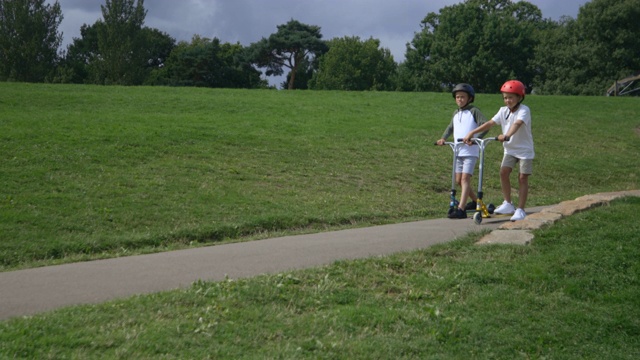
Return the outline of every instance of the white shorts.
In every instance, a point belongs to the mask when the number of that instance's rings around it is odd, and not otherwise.
[[[457,157],[456,162],[456,167],[455,172],[458,173],[464,173],[468,174],[473,175],[474,171],[475,165],[478,159],[478,157],[472,156],[460,156],[462,157]]]

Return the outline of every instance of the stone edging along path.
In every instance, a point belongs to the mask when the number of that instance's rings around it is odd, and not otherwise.
[[[486,235],[476,243],[477,245],[488,244],[514,244],[527,245],[533,240],[534,236],[531,231],[552,224],[561,219],[579,212],[601,206],[607,205],[612,201],[619,198],[633,196],[640,197],[640,190],[625,191],[604,193],[583,196],[573,200],[565,201],[553,206],[544,209],[537,213],[529,215],[523,220],[514,222],[509,222],[502,225],[497,229]]]

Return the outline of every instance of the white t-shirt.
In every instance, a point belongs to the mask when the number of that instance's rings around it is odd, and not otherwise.
[[[466,109],[464,110],[458,110],[454,115],[452,120],[454,132],[453,133],[455,143],[459,143],[458,140],[463,138],[471,131],[478,127],[470,110]],[[458,155],[459,157],[468,156],[479,157],[479,146],[474,144],[475,145],[460,145]]]
[[[512,137],[509,141],[503,143],[504,150],[504,154],[510,155],[520,159],[533,159],[535,156],[531,125],[531,115],[530,110],[525,104],[520,104],[517,110],[513,113],[505,106],[500,108],[499,112],[491,119],[497,124],[501,125],[503,135],[507,134],[511,126],[518,120],[522,120],[524,123]]]

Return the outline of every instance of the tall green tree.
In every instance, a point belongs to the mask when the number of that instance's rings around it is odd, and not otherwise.
[[[539,93],[550,94],[581,95],[602,95],[618,79],[626,77],[640,71],[640,12],[640,0],[592,0],[581,7],[577,19],[564,18],[543,34],[536,50],[536,66],[538,70],[536,81]]]
[[[166,33],[154,28],[143,27],[140,35],[141,39],[141,50],[146,63],[144,74],[145,79],[143,85],[166,85],[166,63],[171,53],[176,45],[176,40]]]
[[[169,84],[177,86],[190,86],[224,88],[252,88],[265,87],[267,83],[260,79],[260,72],[247,63],[241,61],[245,50],[240,44],[221,43],[217,38],[211,39],[194,36],[191,43],[180,42],[172,52],[167,61],[166,66]]]
[[[294,89],[296,81],[296,74],[300,71],[305,71],[309,69],[301,69],[301,64],[313,64],[311,57],[319,57],[329,49],[322,39],[321,27],[308,25],[292,19],[285,24],[277,26],[277,32],[270,35],[269,38],[263,38],[258,42],[254,43],[249,47],[250,55],[249,54],[250,61],[260,67],[266,68],[266,75],[270,76],[274,75],[278,76],[284,73],[284,68],[290,69],[288,89]]]
[[[62,83],[91,83],[93,78],[99,77],[96,75],[91,77],[90,72],[92,68],[96,68],[92,64],[100,59],[98,41],[98,26],[103,26],[104,22],[97,22],[92,25],[83,24],[80,29],[80,38],[73,38],[72,43],[68,45],[59,65],[55,81]]]
[[[98,67],[96,82],[105,84],[136,85],[142,84],[145,74],[146,55],[141,46],[143,42],[142,29],[147,12],[144,8],[144,0],[106,0],[105,5],[101,5],[103,26],[98,26],[98,43],[100,58],[95,60],[94,65]]]
[[[79,38],[74,38],[72,43],[68,47],[59,67],[56,81],[66,83],[104,83],[105,76],[102,66],[104,61],[100,49],[98,35],[105,23],[97,20],[93,25],[82,24]],[[145,27],[140,30],[138,50],[141,58],[146,61],[138,63],[136,71],[139,77],[144,77],[144,84],[152,85],[165,83],[157,81],[169,55],[175,46],[176,40],[167,34],[157,29]]]
[[[401,87],[416,90],[437,90],[449,87],[456,83],[463,82],[471,83],[479,92],[497,92],[504,80],[516,78],[531,87],[534,75],[534,69],[531,63],[537,39],[536,35],[543,23],[541,11],[534,5],[525,1],[514,2],[510,0],[466,0],[465,2],[445,7],[438,13],[429,13],[421,23],[422,29],[407,47],[405,70],[410,72],[411,76],[405,76],[404,79],[415,79],[413,84],[405,84]]]
[[[139,43],[142,44],[141,49],[145,60],[146,58],[147,67],[155,68],[163,65],[167,60],[172,51],[176,45],[176,40],[168,34],[155,28],[143,27],[140,35],[141,37]]]
[[[309,87],[313,89],[338,90],[394,90],[394,84],[392,80],[397,66],[389,50],[385,48],[380,48],[380,41],[372,38],[363,41],[358,37],[335,38],[328,42],[329,51],[320,58],[319,70],[315,72]]]
[[[6,81],[41,82],[53,74],[58,58],[58,49],[62,41],[62,33],[58,33],[58,28],[63,18],[58,0],[51,4],[45,4],[45,0],[0,0],[0,80]]]
[[[319,65],[319,59],[314,57],[313,59],[304,59],[300,65],[299,64],[299,69],[296,73],[295,80],[293,86],[294,89],[306,90],[310,88],[310,84],[311,80]],[[289,72],[285,80],[279,85],[283,89],[288,89],[291,78],[291,72]]]

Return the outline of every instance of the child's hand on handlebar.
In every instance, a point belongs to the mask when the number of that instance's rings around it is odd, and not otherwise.
[[[441,138],[442,139],[440,139],[436,141],[436,145],[441,146],[445,145],[446,140]]]

